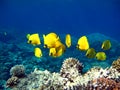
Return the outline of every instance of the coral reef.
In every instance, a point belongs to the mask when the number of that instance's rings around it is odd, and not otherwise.
[[[10,70],[10,75],[18,77],[18,78],[26,76],[25,75],[25,69],[23,65],[17,65],[13,66]]]
[[[69,58],[65,59],[61,68],[60,73],[52,73],[46,70],[45,71],[41,71],[36,68],[34,71],[27,75],[27,77],[22,78],[14,77],[16,78],[11,77],[6,83],[6,87],[8,88],[12,88],[12,90],[120,90],[120,74],[116,69],[112,68],[113,67],[103,69],[103,68],[98,67],[94,67],[89,70],[89,71],[84,74],[82,73],[83,65],[84,64],[80,63],[78,59],[74,58],[70,57],[72,58]]]
[[[31,47],[33,46],[27,44],[26,41],[25,37],[26,33],[24,33],[21,35],[18,33],[14,32],[15,37],[8,42],[3,42],[1,39],[0,44],[0,51],[2,51],[0,54],[0,62],[1,60],[0,67],[0,72],[2,72],[0,75],[0,88],[1,90],[5,90],[4,86],[8,78],[10,78],[9,71],[12,66],[17,65],[23,64],[26,69],[26,71],[25,69],[26,74],[30,74],[28,75],[26,75],[27,77],[26,77],[20,78],[19,79],[20,82],[16,85],[14,86],[17,87],[22,83],[21,81],[25,81],[24,84],[27,84],[26,86],[24,85],[22,86],[24,87],[28,87],[28,84],[27,78],[28,76],[31,75],[36,67],[37,68],[40,69],[35,72],[37,72],[41,70],[41,72],[45,72],[43,70],[47,70],[50,71],[51,74],[53,74],[53,72],[59,72],[63,61],[65,58],[72,57],[76,58],[85,65],[84,66],[84,67],[81,74],[79,72],[80,76],[75,79],[74,81],[79,83],[79,87],[83,86],[85,83],[85,85],[92,79],[90,78],[94,79],[94,77],[98,77],[96,75],[96,73],[100,75],[99,70],[95,69],[96,70],[95,73],[93,69],[93,71],[88,70],[94,66],[100,66],[104,68],[109,67],[110,67],[112,62],[117,59],[120,55],[120,46],[118,41],[116,41],[113,39],[104,35],[95,33],[88,35],[87,34],[90,44],[90,46],[95,48],[97,51],[101,50],[100,45],[101,47],[101,43],[105,40],[108,39],[110,40],[112,44],[112,48],[108,51],[106,51],[107,56],[107,60],[101,62],[93,59],[89,59],[84,56],[86,54],[76,49],[75,50],[76,43],[78,39],[76,36],[72,36],[72,44],[71,48],[67,48],[67,49],[64,54],[64,55],[58,58],[50,58],[48,55],[48,50],[40,46],[43,52],[43,57],[42,57],[39,59],[35,58],[33,55],[33,51],[34,47]],[[72,84],[68,79],[69,78],[65,78],[60,75],[61,76],[57,78],[61,78],[65,81],[60,81],[68,84],[65,85],[69,86],[69,81],[71,86],[68,88],[79,88],[74,83],[74,86],[72,87],[73,82]],[[114,78],[115,74],[118,77],[116,70],[112,70],[113,74],[109,74],[109,77],[111,77],[110,75],[117,81],[119,82],[120,80],[119,78]],[[60,35],[61,41],[64,41],[65,37],[64,39],[65,34],[62,34]],[[43,40],[41,34],[40,37],[42,40],[41,42],[43,42]],[[41,80],[46,81],[40,78],[38,81],[41,79]],[[88,71],[89,73],[91,75],[88,75]],[[103,70],[105,69],[101,69],[101,71]],[[37,74],[38,76],[41,74]],[[83,74],[83,73],[86,73],[87,74]],[[106,72],[107,71],[103,72],[106,73]],[[58,75],[60,74],[58,73],[57,73]],[[36,77],[36,76],[34,77],[35,79]],[[39,84],[40,83],[36,84],[39,85]],[[29,86],[31,85],[30,83]],[[42,85],[44,86],[43,83]],[[13,31],[12,29],[11,31]],[[32,75],[34,76],[34,74]],[[77,76],[77,74],[75,75]],[[55,84],[54,85],[55,87]]]
[[[18,81],[18,77],[14,76],[10,78],[9,78],[6,83],[6,87],[13,87],[18,84],[19,80]]]
[[[112,66],[114,68],[119,72],[120,72],[120,56],[117,60],[113,61]]]
[[[88,90],[120,90],[120,82],[118,83],[111,79],[102,77],[100,78],[98,78],[93,80],[89,82],[86,88]]]

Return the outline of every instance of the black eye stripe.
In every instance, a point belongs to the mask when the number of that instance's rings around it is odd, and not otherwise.
[[[29,40],[29,43],[32,43],[32,40]]]

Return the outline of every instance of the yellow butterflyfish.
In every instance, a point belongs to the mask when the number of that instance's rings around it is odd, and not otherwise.
[[[58,57],[62,55],[63,55],[64,51],[62,47],[60,47],[57,51],[56,56]]]
[[[83,37],[79,38],[78,42],[76,47],[80,50],[84,50],[82,51],[89,49],[89,44],[88,40],[86,36],[81,36]]]
[[[55,46],[55,42],[60,40],[58,36],[56,36],[58,35],[54,33],[50,33],[46,35],[43,35],[44,43],[44,47],[47,48],[54,48]]]
[[[35,46],[36,45],[40,45],[41,43],[40,38],[38,33],[34,34],[31,35],[29,34],[27,35],[28,41],[28,43],[34,45]]]
[[[39,58],[42,56],[42,50],[41,49],[37,47],[36,49],[35,47],[34,54],[35,56]]]
[[[68,48],[71,46],[71,38],[70,34],[67,34],[65,39],[65,43]]]
[[[89,48],[86,53],[86,57],[91,58],[95,58],[96,53],[94,48]]]
[[[106,40],[102,43],[102,47],[101,47],[103,50],[107,50],[111,48],[111,44],[110,40]]]
[[[50,48],[49,51],[49,56],[51,56],[55,57],[56,55],[56,49],[54,48]]]
[[[65,49],[66,49],[64,44],[63,44],[59,41],[58,41],[54,44],[56,44],[55,48],[50,48],[49,53],[50,56],[54,57],[58,57],[62,55],[63,55],[64,51],[65,53]]]
[[[106,56],[107,57],[105,53],[106,52],[98,52],[95,57],[96,57],[97,60],[106,60]]]
[[[62,53],[64,53],[66,48],[64,44],[59,41],[56,41],[55,46],[54,48],[50,48],[49,52],[49,56],[55,57],[59,57],[60,56],[64,54]]]
[[[56,57],[58,57],[62,55],[63,53],[63,49],[61,48],[55,49],[57,48],[50,48],[49,52],[49,56]]]

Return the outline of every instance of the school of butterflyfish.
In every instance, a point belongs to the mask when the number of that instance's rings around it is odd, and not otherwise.
[[[58,57],[59,57],[65,53],[66,48],[70,48],[72,44],[71,34],[70,36],[70,34],[66,34],[65,38],[65,42],[63,44],[60,39],[60,38],[56,33],[52,32],[50,33],[46,34],[48,35],[43,34],[44,49],[45,48],[49,49],[49,51],[48,55],[55,58]],[[95,49],[90,47],[89,42],[87,36],[81,36],[78,40],[77,45],[76,43],[76,48],[81,51],[85,51],[86,52],[85,56],[88,58],[96,58],[98,60],[106,60],[107,56],[105,52],[103,51],[96,52]],[[28,40],[27,43],[29,44],[33,44],[31,45],[35,46],[34,53],[34,55],[38,58],[42,57],[43,53],[42,55],[42,50],[38,47],[36,46],[41,45],[41,41],[38,33],[34,33],[36,34],[27,34],[26,36]],[[109,50],[111,48],[111,44],[110,40],[105,40],[105,42],[104,40],[102,44],[101,42],[101,49],[104,50]]]

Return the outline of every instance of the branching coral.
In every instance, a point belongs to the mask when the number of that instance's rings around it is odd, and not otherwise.
[[[116,59],[118,60],[113,61],[112,66],[114,68],[119,72],[120,72],[120,58]]]

